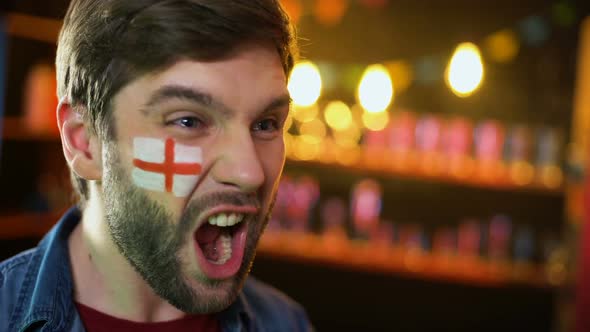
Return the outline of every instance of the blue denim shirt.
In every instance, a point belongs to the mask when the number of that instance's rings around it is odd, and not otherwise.
[[[68,238],[80,219],[79,210],[71,209],[45,237],[36,248],[31,249],[0,263],[0,332],[11,331],[85,331],[84,327],[73,300],[73,282],[71,273],[68,249]],[[313,330],[304,310],[296,303],[280,292],[250,277],[235,302],[223,312],[217,314],[223,332],[238,331],[309,331]]]

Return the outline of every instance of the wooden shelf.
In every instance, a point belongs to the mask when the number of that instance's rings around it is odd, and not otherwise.
[[[497,287],[519,285],[537,288],[551,288],[559,285],[549,283],[541,266],[500,263],[491,263],[475,258],[469,259],[428,254],[421,252],[413,252],[397,248],[350,241],[345,238],[328,237],[309,234],[287,232],[267,231],[261,239],[258,251],[260,255],[298,262],[324,265],[372,273],[381,273],[404,276],[411,278],[459,283],[488,287]],[[13,214],[0,216],[0,239],[42,238],[60,218],[63,212],[46,214],[40,213]]]
[[[492,263],[476,258],[469,259],[454,257],[447,257],[420,252],[413,252],[393,247],[373,245],[365,243],[356,243],[343,238],[333,238],[308,234],[284,232],[272,232],[268,231],[262,236],[258,251],[260,255],[298,262],[330,266],[351,270],[402,276],[419,279],[458,283],[487,287],[523,286],[550,289],[559,285],[548,282],[542,267],[530,264]]]
[[[45,18],[22,14],[12,13],[7,14],[7,35],[35,40],[52,44],[56,44],[63,21],[57,19]]]
[[[539,183],[517,184],[506,178],[486,178],[474,174],[467,176],[455,176],[441,172],[433,173],[423,170],[417,167],[412,167],[400,169],[381,163],[372,163],[365,160],[360,160],[356,163],[347,165],[337,163],[312,160],[305,161],[288,158],[288,165],[295,167],[300,167],[323,168],[332,170],[339,169],[348,172],[354,172],[362,175],[371,176],[393,177],[403,179],[411,179],[424,182],[435,182],[477,188],[508,191],[517,191],[553,195],[563,195],[565,190],[563,185],[555,188],[550,188]]]

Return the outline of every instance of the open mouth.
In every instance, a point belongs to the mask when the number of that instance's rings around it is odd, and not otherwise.
[[[247,231],[246,220],[249,214],[233,212],[225,212],[211,215],[197,230],[194,234],[196,255],[198,261],[203,273],[208,277],[212,279],[225,279],[235,275],[238,271],[241,265],[244,253]]]

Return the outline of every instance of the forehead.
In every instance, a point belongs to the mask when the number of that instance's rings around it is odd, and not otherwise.
[[[181,86],[205,92],[217,100],[229,106],[242,108],[246,106],[254,107],[258,104],[267,102],[269,98],[273,98],[287,93],[287,81],[279,54],[273,47],[259,44],[247,44],[238,48],[229,55],[221,59],[208,61],[203,61],[183,59],[162,70],[142,76],[128,84],[114,97],[115,110],[124,103],[127,108],[133,104],[144,103],[151,98],[153,93],[162,87],[169,86]]]

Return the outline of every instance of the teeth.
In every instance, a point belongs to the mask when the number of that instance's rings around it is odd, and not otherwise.
[[[228,226],[232,226],[236,224],[237,217],[236,214],[232,214],[228,216],[227,220],[227,224]]]
[[[208,222],[209,224],[221,227],[232,226],[236,224],[241,222],[244,218],[244,214],[238,214],[234,213],[230,214],[220,213],[221,214],[214,215],[209,217]]]
[[[222,252],[221,255],[217,261],[212,263],[220,265],[224,264],[230,259],[232,255],[231,242],[231,236],[224,234],[220,236],[221,244],[221,248]]]
[[[227,226],[227,215],[225,214],[220,214],[217,218],[217,226],[219,226],[223,227]]]

